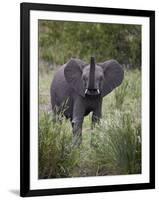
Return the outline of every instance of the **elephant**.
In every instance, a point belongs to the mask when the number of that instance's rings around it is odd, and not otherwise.
[[[65,64],[58,69],[54,76],[51,86],[50,90],[51,98],[52,109],[54,114],[58,115],[59,112],[63,112],[64,116],[67,118],[69,118],[72,124],[73,138],[73,144],[79,146],[82,142],[82,127],[83,121],[85,116],[92,112],[92,128],[99,122],[102,115],[102,105],[103,97],[107,95],[117,87],[121,84],[124,78],[124,72],[121,65],[117,61],[113,59],[106,61],[102,63],[95,63],[95,58],[91,56],[90,65],[81,60],[76,58],[72,58]]]

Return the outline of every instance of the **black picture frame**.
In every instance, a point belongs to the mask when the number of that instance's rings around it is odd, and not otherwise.
[[[72,194],[79,193],[91,193],[100,192],[115,191],[132,190],[147,189],[151,189],[155,188],[155,11],[143,10],[120,9],[114,8],[92,7],[75,6],[67,5],[59,5],[27,3],[21,3],[20,8],[20,22],[21,28],[20,33],[21,39],[20,37],[21,44],[20,48],[21,52],[20,56],[21,76],[20,88],[21,98],[20,116],[21,120],[20,125],[20,133],[21,131],[20,140],[20,195],[23,197],[31,196],[48,195]],[[84,187],[61,188],[43,189],[31,190],[30,187],[30,10],[45,11],[57,11],[64,12],[87,13],[99,14],[114,15],[133,16],[144,17],[148,17],[150,21],[150,38],[149,36],[150,44],[150,64],[149,62],[150,70],[149,78],[150,80],[150,114],[149,118],[150,124],[149,136],[150,140],[149,142],[150,148],[150,161],[149,165],[150,169],[150,179],[148,183],[125,184],[115,185],[90,186]]]

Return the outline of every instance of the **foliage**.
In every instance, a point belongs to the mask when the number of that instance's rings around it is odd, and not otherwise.
[[[71,146],[71,137],[69,124],[64,120],[60,123],[53,122],[52,118],[50,114],[44,112],[40,119],[39,134],[39,177],[42,178],[50,178],[67,177],[71,175],[73,169],[76,164],[78,156],[78,153],[76,149],[72,149]]]
[[[102,110],[103,116],[100,124],[92,131],[91,128],[91,119],[90,115],[85,118],[83,126],[83,142],[80,148],[72,149],[72,132],[70,122],[64,119],[54,122],[52,119],[52,115],[51,108],[45,105],[50,105],[49,91],[52,78],[52,74],[40,74],[39,79],[39,92],[40,96],[39,101],[39,148],[39,178],[77,177],[86,176],[95,176],[129,174],[136,174],[141,173],[141,96],[141,73],[138,69],[130,71],[126,71],[124,80],[121,86],[104,98]]]
[[[94,55],[98,62],[104,61],[112,58],[117,60],[123,65],[135,68],[135,67],[140,68],[141,62],[141,26],[139,25],[114,24],[94,23],[71,22],[57,21],[53,21],[39,20],[39,50],[40,60],[44,60],[48,66],[54,67],[61,64],[65,63],[72,57],[76,57],[84,60],[89,63],[90,59],[90,56]]]

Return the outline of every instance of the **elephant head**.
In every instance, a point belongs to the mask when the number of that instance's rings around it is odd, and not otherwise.
[[[75,91],[79,94],[84,97],[88,95],[99,95],[103,97],[109,93],[114,89],[121,84],[122,81],[124,76],[124,72],[120,64],[115,60],[109,60],[103,63],[99,63],[95,64],[95,60],[92,56],[91,59],[90,64],[87,64],[81,60],[77,59],[71,59],[66,65],[64,70],[64,74],[67,82],[69,83],[71,87],[73,87]]]

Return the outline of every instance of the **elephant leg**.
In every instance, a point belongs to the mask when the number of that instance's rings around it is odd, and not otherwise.
[[[74,148],[75,147],[79,147],[82,142],[82,123],[84,122],[74,122],[76,123],[72,123],[73,129],[73,140],[72,140]]]
[[[92,147],[96,147],[96,140],[95,142],[96,138],[94,132],[95,125],[100,122],[100,118],[97,116],[93,114],[92,117],[91,131],[91,137],[90,144]]]
[[[98,124],[100,123],[100,119],[102,115],[102,100],[104,99],[100,98],[96,105],[96,106],[93,111],[92,118],[92,128],[96,127],[95,126],[95,124],[99,123]]]
[[[85,110],[85,106],[83,98],[79,96],[76,100],[74,104],[73,111],[72,123],[73,125],[73,146],[79,146],[82,142],[82,127],[84,116]]]
[[[90,144],[92,147],[96,147],[96,141],[97,143],[96,138],[94,133],[94,129],[97,123],[98,125],[100,123],[101,113],[100,112],[96,113],[93,112],[92,117],[91,132],[91,137]]]

